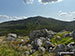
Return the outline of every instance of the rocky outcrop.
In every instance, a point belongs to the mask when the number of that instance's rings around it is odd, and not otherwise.
[[[48,31],[47,29],[43,29],[41,30],[37,30],[30,32],[30,36],[29,34],[31,45],[34,47],[32,48],[36,50],[40,49],[41,51],[45,51],[45,49],[49,51],[50,49],[51,46],[52,48],[52,42],[51,44],[50,40],[53,36],[53,35],[57,34],[56,33],[52,31]]]
[[[35,40],[34,39],[42,37],[47,38],[45,37],[51,38],[55,33],[56,35],[56,33],[52,31],[48,31],[47,29],[43,29],[41,30],[36,30],[31,32],[29,36],[31,41]]]
[[[75,51],[75,44],[73,42],[74,46],[73,47],[72,43],[67,44],[69,45],[61,44],[54,44],[56,46],[53,46],[53,45],[51,42],[52,37],[56,36],[55,37],[56,39],[55,40],[59,41],[63,38],[70,37],[73,37],[74,39],[75,35],[75,32],[74,31],[69,33],[65,33],[63,36],[59,35],[55,35],[56,33],[50,30],[49,32],[47,29],[43,29],[41,30],[37,30],[30,32],[30,35],[29,35],[32,48],[30,51],[30,53],[33,53],[38,50],[40,50],[42,52],[48,51],[49,52],[55,52],[57,56],[59,52],[65,52],[70,51],[68,52],[73,51]],[[63,33],[64,33],[64,32],[63,31]],[[71,39],[72,39],[72,38],[71,38]],[[34,50],[35,50],[35,51],[34,51]]]

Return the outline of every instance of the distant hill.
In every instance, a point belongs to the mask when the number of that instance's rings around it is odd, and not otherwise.
[[[34,17],[30,17],[26,19],[19,20],[15,21],[10,21],[2,23],[0,23],[0,35],[5,35],[11,32],[14,33],[16,33],[20,35],[28,35],[30,31],[38,29],[48,28],[46,29],[51,30],[58,32],[59,31],[66,30],[71,31],[75,29],[75,21],[69,22],[56,20],[52,18],[49,18],[38,16]]]

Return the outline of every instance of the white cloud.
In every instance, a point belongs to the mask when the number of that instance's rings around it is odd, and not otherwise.
[[[75,11],[71,12],[71,17],[74,18],[75,18]]]
[[[51,3],[57,3],[62,1],[64,0],[38,0],[38,2],[45,5]],[[32,4],[34,0],[24,0],[24,4]]]
[[[61,2],[63,0],[37,0],[42,4],[46,4],[58,2]]]
[[[24,0],[24,3],[27,4],[32,4],[34,0]]]
[[[13,16],[9,18],[14,19],[24,19],[28,17],[23,16]]]
[[[1,18],[6,19],[11,19],[15,20],[27,18],[28,17],[22,16],[12,16],[4,15],[0,15],[0,19],[3,19]]]
[[[75,11],[69,12],[62,12],[62,10],[59,14],[59,16],[71,18],[71,19],[75,18]]]
[[[69,14],[66,12],[62,12],[58,15],[61,16],[65,16]]]
[[[0,15],[0,18],[8,18],[9,20],[10,17],[6,15]]]

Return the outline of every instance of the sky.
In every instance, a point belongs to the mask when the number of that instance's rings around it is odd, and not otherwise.
[[[58,20],[67,21],[71,21],[75,20],[75,0],[0,0],[0,22],[11,21],[12,20],[16,20],[25,19],[29,17],[40,16],[53,18]]]

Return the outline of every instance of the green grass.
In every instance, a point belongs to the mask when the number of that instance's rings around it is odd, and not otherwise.
[[[73,41],[72,37],[68,37],[64,38],[63,37],[64,34],[71,33],[66,31],[62,33],[58,33],[52,37],[54,38],[51,39],[51,41],[54,45],[55,42],[57,45],[62,44],[67,44],[71,42],[73,42]],[[60,36],[60,39],[57,38],[57,36]],[[70,41],[70,39],[71,39],[71,40]]]

